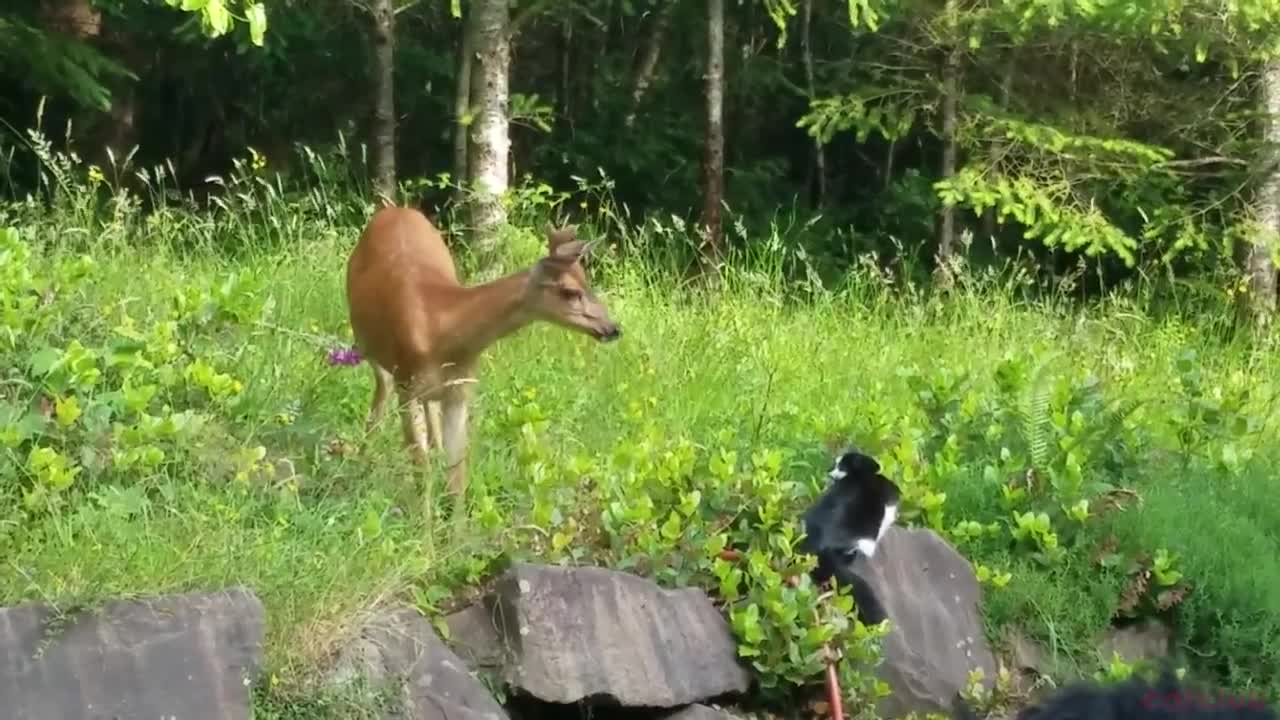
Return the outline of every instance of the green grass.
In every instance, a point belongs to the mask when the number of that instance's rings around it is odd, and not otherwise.
[[[1276,356],[1223,341],[1201,317],[1155,317],[1131,294],[1081,309],[1057,300],[1023,301],[1010,283],[973,280],[944,300],[889,288],[868,274],[854,274],[842,290],[800,294],[761,263],[731,268],[715,297],[689,293],[641,261],[602,261],[592,272],[625,338],[609,346],[538,325],[495,346],[482,362],[472,417],[471,490],[466,518],[439,519],[440,468],[415,474],[402,450],[393,412],[361,453],[332,452],[336,441],[359,445],[372,384],[368,368],[329,367],[324,353],[348,341],[341,273],[359,221],[314,217],[315,206],[279,204],[248,219],[173,213],[152,221],[15,207],[4,213],[34,249],[32,291],[0,249],[0,301],[37,296],[84,251],[97,262],[84,279],[65,275],[26,321],[10,314],[11,343],[0,337],[0,429],[29,428],[1,451],[0,552],[0,604],[42,599],[69,606],[116,597],[247,583],[267,605],[271,687],[295,688],[312,674],[359,610],[394,596],[437,611],[448,594],[478,582],[506,557],[601,563],[723,591],[727,571],[707,551],[719,541],[760,552],[795,530],[791,516],[818,488],[835,441],[871,451],[908,492],[906,521],[944,531],[972,560],[1011,579],[985,586],[992,636],[1005,624],[1019,624],[1084,674],[1099,669],[1092,638],[1107,626],[1128,583],[1122,567],[1141,554],[1167,548],[1194,589],[1173,612],[1187,632],[1192,662],[1239,687],[1255,682],[1274,690],[1280,658],[1280,572],[1275,452],[1264,439],[1280,431],[1270,397],[1279,389]],[[95,385],[41,391],[62,381],[31,368],[44,348],[106,348],[127,316],[142,336],[164,320],[178,320],[176,378],[165,386],[161,369],[120,370],[96,360],[104,375]],[[135,384],[160,382],[145,412],[160,419],[190,408],[206,423],[186,434],[126,440],[141,415],[116,410],[117,428],[91,425],[92,408],[111,406],[127,373]],[[731,613],[739,633],[748,633],[755,604],[767,629],[789,622],[764,600],[778,584],[768,571],[746,571]],[[1047,512],[1063,555],[1012,538],[1014,512]],[[86,468],[64,490],[53,489],[28,456],[37,443]],[[76,396],[83,414],[65,427],[28,420],[41,395]],[[162,448],[164,460],[125,471],[91,460],[131,448]],[[1001,487],[1035,461],[1041,483],[1030,497],[1003,504]],[[1097,515],[1107,491],[1129,489],[1141,499],[1124,511]],[[1102,568],[1092,558],[1109,536],[1124,559],[1118,569]],[[199,380],[181,373],[196,358],[230,377]],[[961,520],[989,525],[991,534],[966,540],[956,529]],[[1125,421],[1113,421],[1107,403],[1143,402]],[[1095,515],[1077,523],[1063,510],[1083,498]],[[298,471],[293,480],[264,471],[283,457]],[[773,658],[781,634],[746,644]],[[141,355],[163,358],[163,343],[152,341]],[[1207,390],[1200,401],[1186,395],[1193,380]],[[1015,381],[1002,395],[1000,374]]]

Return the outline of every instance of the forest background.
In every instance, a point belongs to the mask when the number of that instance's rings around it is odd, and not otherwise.
[[[1235,687],[1276,689],[1280,660],[1280,511],[1275,509],[1276,285],[1280,222],[1280,1],[854,0],[834,4],[802,0],[417,0],[13,0],[0,18],[0,440],[1,603],[40,599],[66,604],[235,581],[252,583],[267,601],[273,642],[263,708],[287,715],[297,694],[357,608],[394,594],[435,613],[509,557],[603,563],[713,590],[725,603],[745,652],[775,689],[816,678],[815,645],[788,632],[806,598],[774,577],[789,554],[734,568],[712,558],[720,545],[779,549],[836,445],[858,443],[908,489],[905,521],[937,529],[978,563],[993,637],[1015,626],[1050,646],[1063,674],[1128,673],[1095,651],[1095,636],[1116,621],[1157,616],[1175,625],[1189,665]],[[374,442],[383,452],[355,454],[371,378],[324,362],[325,353],[350,342],[341,290],[344,256],[381,197],[423,208],[445,231],[472,282],[525,266],[543,253],[542,223],[572,221],[598,245],[590,271],[628,332],[620,345],[594,349],[541,327],[496,348],[484,367],[474,423],[473,526],[460,538],[419,499],[387,429]]]

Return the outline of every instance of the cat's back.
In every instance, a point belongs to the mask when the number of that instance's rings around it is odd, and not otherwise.
[[[863,533],[874,536],[890,507],[896,507],[900,501],[901,493],[897,485],[887,478],[877,475],[862,480],[858,489],[857,496],[846,508],[848,523]]]

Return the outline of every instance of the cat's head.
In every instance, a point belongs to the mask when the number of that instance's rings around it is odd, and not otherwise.
[[[877,461],[869,456],[852,449],[841,454],[836,460],[829,472],[829,478],[833,481],[837,482],[848,479],[856,480],[872,477],[879,473],[880,467]]]

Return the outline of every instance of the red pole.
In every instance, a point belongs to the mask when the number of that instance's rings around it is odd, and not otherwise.
[[[836,666],[836,661],[828,646],[826,652],[826,682],[828,694],[828,699],[831,709],[831,720],[843,720],[843,713],[841,695]]]

